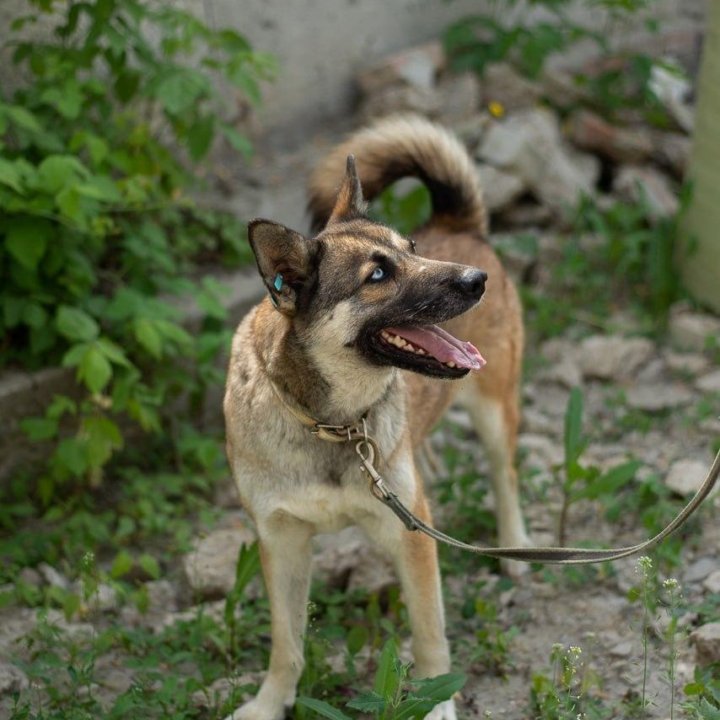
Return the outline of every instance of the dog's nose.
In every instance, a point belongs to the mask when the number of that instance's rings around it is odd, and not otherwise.
[[[477,269],[468,269],[457,279],[455,285],[465,295],[478,299],[483,295],[487,278],[487,273]]]

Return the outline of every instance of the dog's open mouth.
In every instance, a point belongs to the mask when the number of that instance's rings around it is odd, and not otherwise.
[[[487,363],[479,352],[471,343],[459,340],[435,324],[421,327],[409,327],[405,328],[389,327],[380,331],[379,336],[382,349],[392,354],[396,364],[430,374],[451,377],[461,376],[472,370],[479,370]],[[397,362],[402,358],[403,362]]]

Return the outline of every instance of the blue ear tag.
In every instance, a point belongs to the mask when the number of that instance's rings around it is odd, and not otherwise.
[[[274,282],[273,284],[275,289],[275,290],[279,292],[282,288],[283,284],[283,279],[282,275],[279,273],[275,275]]]

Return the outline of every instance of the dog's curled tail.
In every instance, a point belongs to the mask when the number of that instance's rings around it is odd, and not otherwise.
[[[370,201],[397,179],[408,176],[416,177],[425,184],[431,195],[433,212],[431,223],[440,222],[458,231],[472,231],[485,237],[487,233],[487,219],[477,172],[467,151],[456,137],[440,126],[414,114],[389,117],[355,133],[331,152],[318,166],[312,174],[309,186],[309,207],[313,230],[318,231],[323,228],[331,214],[345,171],[347,155],[354,155],[365,198]]]

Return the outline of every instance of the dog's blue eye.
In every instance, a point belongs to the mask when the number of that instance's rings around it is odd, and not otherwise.
[[[368,281],[373,282],[377,282],[385,278],[386,274],[384,270],[380,267],[377,267],[368,278]]]

